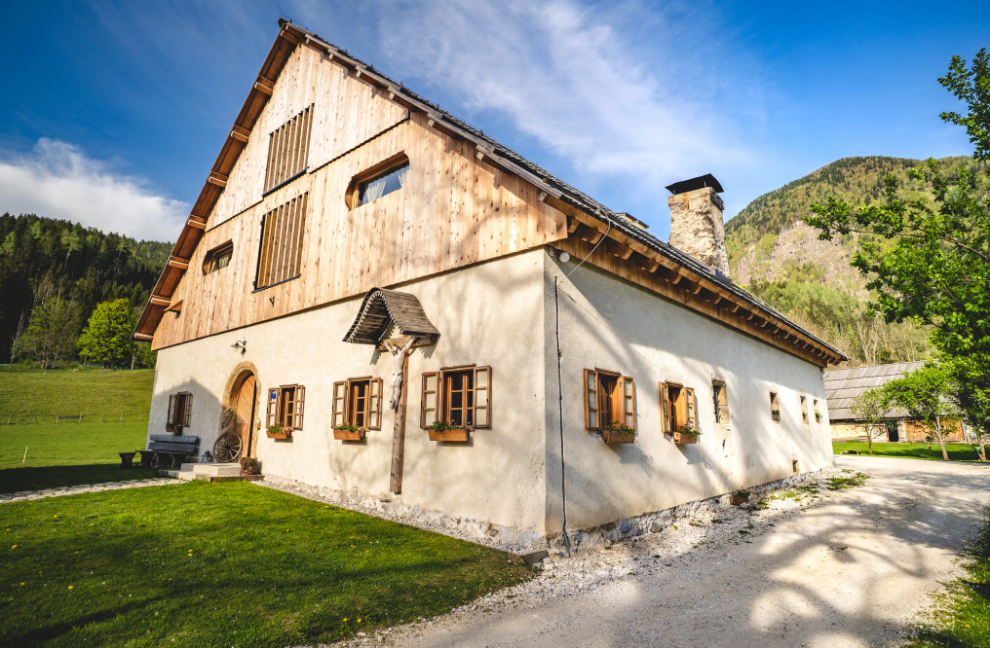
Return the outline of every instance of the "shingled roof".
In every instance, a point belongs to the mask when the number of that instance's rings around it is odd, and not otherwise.
[[[843,352],[811,334],[707,265],[667,244],[599,202],[413,91],[306,29],[287,21],[279,19],[281,30],[220,154],[167,265],[141,317],[135,333],[137,339],[150,339],[186,266],[183,260],[188,260],[205,227],[205,221],[226,182],[228,176],[247,139],[244,133],[249,131],[272,91],[275,82],[292,50],[301,43],[321,49],[334,60],[389,91],[392,99],[412,109],[425,112],[437,126],[475,143],[479,153],[490,159],[493,163],[526,180],[557,201],[561,207],[571,207],[605,224],[610,232],[614,230],[681,267],[715,290],[745,301],[765,320],[776,322],[784,330],[813,341],[827,355],[829,363],[837,363],[848,359]]]
[[[853,368],[828,370],[824,372],[824,381],[830,421],[858,420],[850,410],[853,399],[870,389],[881,387],[886,383],[899,378],[924,366],[924,361],[867,366]],[[889,418],[903,418],[907,414],[898,408],[892,408],[885,414]]]

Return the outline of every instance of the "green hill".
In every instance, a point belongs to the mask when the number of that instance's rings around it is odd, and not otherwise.
[[[756,199],[726,224],[726,244],[732,278],[818,336],[845,351],[854,365],[919,360],[931,354],[926,333],[910,323],[888,324],[867,314],[865,305],[869,298],[865,279],[848,264],[860,241],[855,234],[829,242],[817,240],[818,232],[800,220],[810,214],[811,205],[834,197],[854,206],[868,205],[884,199],[883,178],[891,174],[902,180],[898,198],[910,200],[931,196],[927,188],[907,179],[907,170],[923,165],[925,161],[876,156],[841,159]],[[979,164],[967,156],[937,160],[943,171],[950,175],[962,168],[977,170]],[[985,173],[979,173],[977,181],[986,185],[983,190],[990,191],[990,181]]]

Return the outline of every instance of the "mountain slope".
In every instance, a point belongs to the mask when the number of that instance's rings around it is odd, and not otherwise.
[[[848,264],[857,247],[858,238],[855,234],[829,241],[818,241],[818,232],[800,220],[810,213],[811,204],[835,197],[855,207],[885,200],[883,177],[892,174],[902,181],[898,197],[910,200],[930,195],[927,188],[907,179],[907,170],[923,165],[924,161],[878,156],[841,159],[756,199],[726,224],[726,243],[732,277],[739,283],[824,339],[842,349],[850,356],[852,365],[916,360],[925,358],[930,352],[926,334],[911,323],[888,324],[866,312],[865,304],[869,298],[865,279]],[[979,165],[967,156],[937,160],[944,174],[952,174],[964,168],[976,171]],[[986,174],[977,174],[978,182],[990,185]]]

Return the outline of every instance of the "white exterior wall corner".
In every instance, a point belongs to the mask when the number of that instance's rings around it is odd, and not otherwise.
[[[547,395],[557,394],[554,299],[554,278],[558,278],[567,528],[575,530],[593,528],[792,476],[792,459],[798,459],[800,472],[813,472],[833,465],[821,368],[588,265],[577,267],[577,259],[565,264],[549,259],[545,276]],[[607,446],[598,434],[585,430],[583,369],[606,368],[635,379],[637,437],[634,444]],[[658,384],[664,380],[695,388],[698,405],[698,424],[703,433],[696,445],[678,446],[662,433]],[[547,528],[551,537],[559,533],[563,524],[557,403],[547,402]],[[712,394],[712,379],[725,381],[729,400],[730,426],[716,426]],[[782,417],[779,423],[771,420],[769,392],[779,393]],[[810,424],[802,422],[800,396],[808,397]],[[811,407],[816,397],[824,416],[821,425],[815,421]]]
[[[545,469],[544,298],[543,282],[545,251],[540,248],[409,283],[397,289],[415,294],[442,335],[435,346],[416,349],[410,356],[403,488],[400,496],[389,493],[394,414],[388,407],[393,358],[369,346],[341,342],[357,313],[363,296],[275,320],[160,350],[148,433],[164,433],[169,394],[179,391],[193,392],[192,420],[183,433],[201,436],[201,451],[211,449],[218,435],[223,392],[236,365],[250,361],[257,369],[261,408],[269,387],[296,383],[306,387],[303,429],[293,433],[291,441],[277,441],[260,435],[257,452],[263,473],[285,482],[296,482],[343,492],[396,500],[425,511],[438,511],[455,520],[487,523],[544,536]],[[431,442],[419,425],[422,373],[471,363],[492,368],[492,429],[475,431],[468,445]],[[333,382],[370,375],[384,379],[381,431],[371,431],[364,443],[334,441],[331,426],[331,393]],[[244,355],[230,346],[240,338],[248,342]]]

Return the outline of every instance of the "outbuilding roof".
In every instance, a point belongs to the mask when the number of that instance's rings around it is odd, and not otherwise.
[[[851,409],[853,399],[870,389],[881,387],[886,383],[899,378],[924,366],[923,361],[828,370],[824,372],[824,381],[830,421],[857,420]],[[887,411],[887,418],[903,418],[907,414],[898,408],[893,408]]]

